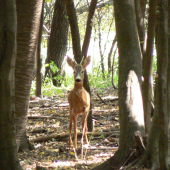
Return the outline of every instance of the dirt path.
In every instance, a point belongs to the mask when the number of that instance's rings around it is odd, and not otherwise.
[[[32,142],[35,148],[35,149],[29,152],[19,153],[20,162],[24,170],[33,169],[59,169],[63,170],[68,169],[91,169],[109,158],[114,155],[118,145],[119,128],[118,115],[118,101],[117,90],[113,90],[113,88],[108,88],[106,89],[97,89],[93,90],[92,94],[93,108],[93,132],[99,132],[94,135],[89,135],[90,141],[90,145],[87,150],[87,146],[84,146],[84,160],[81,159],[81,147],[80,138],[78,138],[78,159],[75,158],[75,155],[72,149],[69,152],[68,143],[68,135],[69,118],[67,98],[67,93],[60,95],[56,95],[56,97],[52,98],[45,97],[44,99],[36,99],[30,101],[30,105],[28,117],[27,134],[31,140],[41,137],[53,135],[55,137],[50,139],[43,142]],[[81,132],[81,114],[78,119],[78,132]],[[62,137],[55,138],[59,133]]]

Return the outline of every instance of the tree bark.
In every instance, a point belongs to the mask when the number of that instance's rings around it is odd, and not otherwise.
[[[56,77],[60,75],[64,77],[63,61],[67,51],[67,39],[68,35],[69,23],[67,17],[66,18],[67,14],[65,3],[65,0],[56,0],[54,10],[53,20],[52,21],[51,32],[48,45],[47,56],[46,63],[50,63],[52,61],[55,63],[59,70],[56,70],[56,72],[54,72],[51,70],[50,69],[50,73],[52,76],[53,85],[57,86],[61,86],[61,79]],[[50,67],[46,67],[45,76],[49,70]]]
[[[158,108],[160,132],[159,137],[159,153],[160,169],[168,170],[169,169],[168,164],[168,123],[169,117],[167,107],[167,79],[168,49],[168,4],[168,0],[158,0],[159,11],[158,16],[158,23],[157,42],[157,59],[158,63],[157,67],[158,77],[158,89],[157,93],[159,101],[157,101],[157,106]]]
[[[71,30],[72,40],[73,52],[75,59],[77,63],[80,63],[82,59],[82,54],[81,49],[80,38],[78,25],[76,13],[73,0],[65,0],[67,12],[69,18],[69,22]]]
[[[113,6],[113,0],[108,1],[103,3],[98,3],[95,8],[96,9],[108,6]],[[76,13],[82,14],[82,13],[90,11],[89,10],[89,5],[87,5],[76,9]]]
[[[85,57],[87,57],[87,52],[90,42],[91,35],[92,29],[92,19],[94,15],[95,9],[97,2],[97,0],[92,0],[89,8],[89,12],[87,21],[86,30],[86,31],[83,44],[82,49],[82,55]],[[92,102],[91,102],[89,115],[88,116],[87,124],[88,126],[88,131],[92,131],[93,129],[92,114]],[[89,82],[86,70],[85,73],[84,80],[83,84],[85,89],[89,92],[89,93],[91,97],[91,94]]]
[[[119,146],[118,150],[113,157],[108,160],[94,169],[96,170],[101,169],[109,170],[114,169],[119,169],[123,164],[129,154],[131,149],[135,147],[134,132],[137,131],[141,131],[142,134],[144,134],[144,126],[143,107],[141,89],[142,64],[142,59],[138,37],[134,7],[134,0],[114,0],[114,6],[116,26],[116,32],[119,51],[119,93],[118,91],[119,97],[119,113],[120,129]]]
[[[27,115],[29,102],[31,85],[33,77],[34,70],[35,54],[36,46],[38,35],[42,6],[42,0],[38,0],[30,1],[28,0],[23,2],[19,0],[16,1],[17,7],[17,17],[18,15],[17,21],[18,25],[17,32],[17,53],[16,66],[15,73],[16,81],[15,83],[16,89],[15,93],[16,97],[16,112],[15,121],[16,125],[17,145],[18,149],[23,150],[29,150],[31,145],[27,139],[26,134]]]
[[[101,35],[102,37],[101,32],[101,26],[102,16],[101,15],[103,14],[99,14],[99,11],[97,16],[98,24],[98,31],[99,45],[99,50],[101,59],[100,62],[101,62],[102,74],[103,79],[105,79],[105,74],[104,59],[104,55],[102,51],[102,44],[101,43],[102,39]]]
[[[168,16],[167,11],[168,7],[167,4],[167,0],[162,0],[164,1],[156,1],[158,2],[157,7],[158,5],[157,14],[158,12],[157,19],[157,23],[156,40],[157,46],[156,44],[158,58],[157,59],[157,71],[158,75],[156,79],[155,107],[155,111],[154,113],[150,131],[149,135],[146,149],[143,155],[139,161],[137,165],[142,165],[146,167],[146,168],[157,169],[169,169],[168,164],[168,123],[169,117],[167,110],[167,75],[168,53],[168,35],[167,37],[168,29]]]
[[[168,95],[167,100],[170,101],[170,37],[168,37],[168,65],[167,80],[167,93]],[[170,32],[170,0],[168,0],[168,7],[169,5],[168,11],[169,15],[168,24],[168,29],[169,31],[167,32]],[[168,103],[168,115],[170,118],[170,104],[168,101],[167,105]],[[170,133],[170,120],[169,122],[169,135]]]
[[[110,50],[108,54],[108,78],[109,78],[113,67],[111,63],[113,63],[111,61],[111,57],[113,50],[114,47],[117,41],[117,40],[116,36],[115,36],[112,43]],[[113,60],[114,60],[114,59],[113,58]]]
[[[87,55],[87,51],[89,44],[91,35],[92,25],[91,27],[92,22],[92,18],[94,14],[95,6],[97,2],[97,0],[92,0],[91,4],[89,8],[90,11],[89,12],[87,23],[86,32],[82,49],[82,51],[81,52],[80,38],[78,25],[77,20],[76,13],[73,0],[66,0],[66,3],[67,13],[69,17],[69,21],[71,29],[72,41],[73,47],[73,51],[74,57],[78,64],[79,63],[80,63],[82,59],[82,56],[86,57]],[[89,93],[91,95],[89,83],[87,73],[85,70],[84,80],[83,84],[85,88]],[[90,112],[88,118],[88,130],[91,131],[92,131],[93,127],[92,126],[92,110],[90,109]],[[92,104],[91,102],[91,106],[90,108],[92,108]]]
[[[42,37],[43,26],[44,14],[44,4],[45,0],[43,0],[42,10],[41,14],[41,18],[39,31],[38,40],[37,46],[36,59],[36,96],[38,97],[42,97],[42,71],[41,73],[42,65],[41,49]]]
[[[153,56],[154,39],[155,33],[155,19],[156,5],[157,1],[155,0],[150,0],[149,3],[149,11],[148,24],[147,41],[147,47],[143,57],[143,75],[144,79],[143,86],[143,98],[144,108],[145,126],[145,130],[146,134],[149,134],[150,127],[151,121],[150,123],[151,115],[151,107],[152,91],[153,85],[152,78],[152,74]]]
[[[145,51],[145,31],[144,16],[142,12],[141,5],[141,4],[139,0],[135,0],[134,3],[135,1],[135,5],[136,19],[137,25],[140,42],[140,45],[142,53],[142,55]]]
[[[14,122],[15,110],[15,81],[14,74],[16,54],[16,34],[17,26],[16,5],[15,0],[8,0],[4,1],[0,1],[0,9],[1,13],[0,18],[0,118],[0,154],[0,169],[3,170],[11,170],[15,169],[16,170],[20,170],[21,168],[19,162],[17,151]]]

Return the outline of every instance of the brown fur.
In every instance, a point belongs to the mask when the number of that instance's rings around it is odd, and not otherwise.
[[[83,86],[84,72],[85,69],[90,62],[90,56],[88,56],[83,62],[83,64],[78,64],[69,57],[67,57],[67,61],[68,65],[72,67],[74,71],[74,75],[75,83],[74,88],[73,88],[68,96],[68,100],[70,107],[70,122],[69,129],[70,133],[69,138],[69,143],[71,146],[72,142],[71,133],[72,127],[73,122],[74,124],[74,147],[77,148],[77,118],[78,114],[82,113],[82,130],[84,127],[84,134],[86,142],[87,144],[88,142],[88,140],[86,132],[87,132],[87,117],[89,113],[90,105],[90,97],[89,93],[85,90]]]

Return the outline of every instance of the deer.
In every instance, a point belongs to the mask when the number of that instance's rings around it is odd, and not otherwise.
[[[75,60],[72,60],[68,55],[67,58],[67,62],[70,67],[72,67],[72,68],[74,72],[74,87],[70,92],[68,96],[69,110],[70,121],[69,128],[69,145],[70,147],[72,143],[74,147],[76,150],[77,148],[77,118],[80,113],[82,113],[82,125],[83,133],[81,141],[82,139],[82,146],[83,144],[83,137],[85,137],[85,140],[87,144],[89,144],[87,134],[87,117],[89,113],[90,107],[90,96],[83,86],[84,72],[89,63],[90,63],[91,57],[89,56],[84,59],[84,57],[82,60],[79,65]],[[71,134],[72,129],[72,125],[74,122],[74,144],[73,144]]]

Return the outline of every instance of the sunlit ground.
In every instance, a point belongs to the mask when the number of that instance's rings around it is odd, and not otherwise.
[[[105,161],[112,156],[113,156],[118,147],[119,126],[118,117],[118,106],[117,101],[111,101],[117,97],[117,92],[110,88],[99,94],[106,103],[101,103],[100,98],[99,100],[93,92],[93,121],[94,127],[92,131],[102,133],[98,136],[90,135],[90,147],[84,146],[83,153],[83,161],[81,158],[81,147],[80,138],[78,138],[78,152],[77,150],[78,159],[75,158],[74,150],[73,152],[72,147],[69,152],[68,143],[68,137],[60,139],[52,139],[47,141],[41,142],[33,142],[35,149],[29,152],[19,153],[20,162],[23,169],[28,170],[41,168],[48,169],[91,169],[96,166]],[[46,136],[51,135],[55,133],[60,134],[68,134],[69,118],[67,98],[67,94],[62,97],[58,95],[55,99],[51,100],[51,98],[40,100],[32,100],[30,104],[30,108],[28,118],[27,134],[30,140],[42,136]],[[81,114],[78,119],[78,131],[81,132]],[[109,133],[109,135],[105,136],[102,134]],[[85,148],[89,148],[88,150]]]

